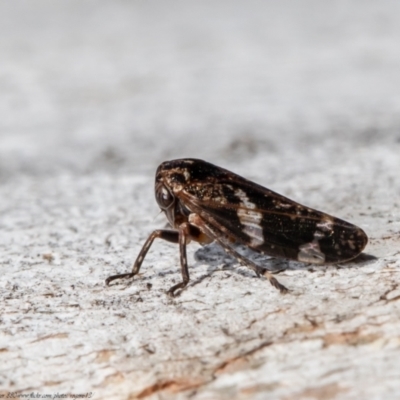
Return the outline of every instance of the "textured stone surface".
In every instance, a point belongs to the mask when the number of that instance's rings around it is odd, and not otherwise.
[[[396,1],[333,2],[301,1],[265,2],[57,1],[14,1],[0,5],[0,247],[0,393],[79,394],[91,393],[91,398],[126,399],[131,398],[266,399],[387,399],[400,397],[400,179],[400,52],[400,6]],[[158,214],[153,192],[153,175],[158,164],[167,158],[201,157],[243,175],[300,202],[348,220],[362,227],[371,238],[364,258],[342,265],[319,268],[251,255],[255,261],[271,266],[289,266],[278,278],[292,291],[284,296],[227,256],[214,244],[202,248],[195,244],[189,246],[191,283],[176,300],[166,297],[165,290],[181,279],[177,246],[159,242],[150,250],[138,279],[105,287],[105,277],[128,269],[150,231],[165,225],[165,218]]]

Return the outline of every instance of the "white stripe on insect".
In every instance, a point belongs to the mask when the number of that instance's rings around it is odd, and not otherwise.
[[[325,261],[325,255],[321,251],[319,243],[319,240],[315,237],[313,241],[300,246],[299,249],[298,258],[297,256],[298,261],[302,262],[318,264],[323,264]]]
[[[260,223],[262,219],[262,213],[258,211],[253,211],[256,209],[256,205],[252,203],[244,191],[240,189],[236,189],[234,193],[236,197],[240,198],[240,204],[241,208],[238,209],[237,214],[241,224],[244,226],[243,231],[251,238],[250,242],[250,246],[258,246],[264,243],[263,231]]]
[[[316,224],[317,228],[321,229],[324,232],[332,232],[334,224],[334,222],[331,217],[325,216],[321,221]]]

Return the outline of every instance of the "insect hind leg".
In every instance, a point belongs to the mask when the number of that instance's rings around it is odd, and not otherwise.
[[[259,266],[252,261],[243,256],[222,240],[218,238],[214,239],[223,247],[226,252],[234,257],[243,265],[253,270],[256,274],[259,277],[263,276],[268,279],[272,286],[278,289],[282,293],[288,292],[288,289],[277,280],[273,275],[276,272],[271,272],[266,269]],[[277,273],[281,272],[283,270],[278,270]]]
[[[207,235],[213,238],[217,243],[221,245],[226,252],[231,255],[235,258],[243,265],[253,270],[257,275],[259,277],[263,276],[268,279],[272,286],[278,289],[282,293],[288,292],[288,289],[283,285],[275,278],[271,272],[259,266],[239,253],[235,250],[222,239],[220,234],[207,224],[205,224],[203,220],[198,215],[192,214],[190,220],[190,221]],[[277,272],[281,272],[280,270]]]

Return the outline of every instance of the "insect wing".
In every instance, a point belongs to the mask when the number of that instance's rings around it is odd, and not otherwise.
[[[333,263],[349,260],[357,256],[364,248],[367,242],[367,237],[363,230],[352,224],[316,210],[304,206],[228,171],[220,169],[226,176],[213,182],[209,180],[197,183],[197,190],[189,189],[183,189],[179,196],[179,200],[186,204],[191,211],[197,214],[216,231],[225,236],[264,254],[315,264]],[[200,193],[207,193],[207,195],[197,195]]]

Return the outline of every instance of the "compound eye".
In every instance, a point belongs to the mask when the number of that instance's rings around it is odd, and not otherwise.
[[[161,185],[157,188],[156,193],[156,198],[158,205],[159,203],[160,208],[165,209],[169,208],[174,201],[174,197],[170,192],[164,185]]]

